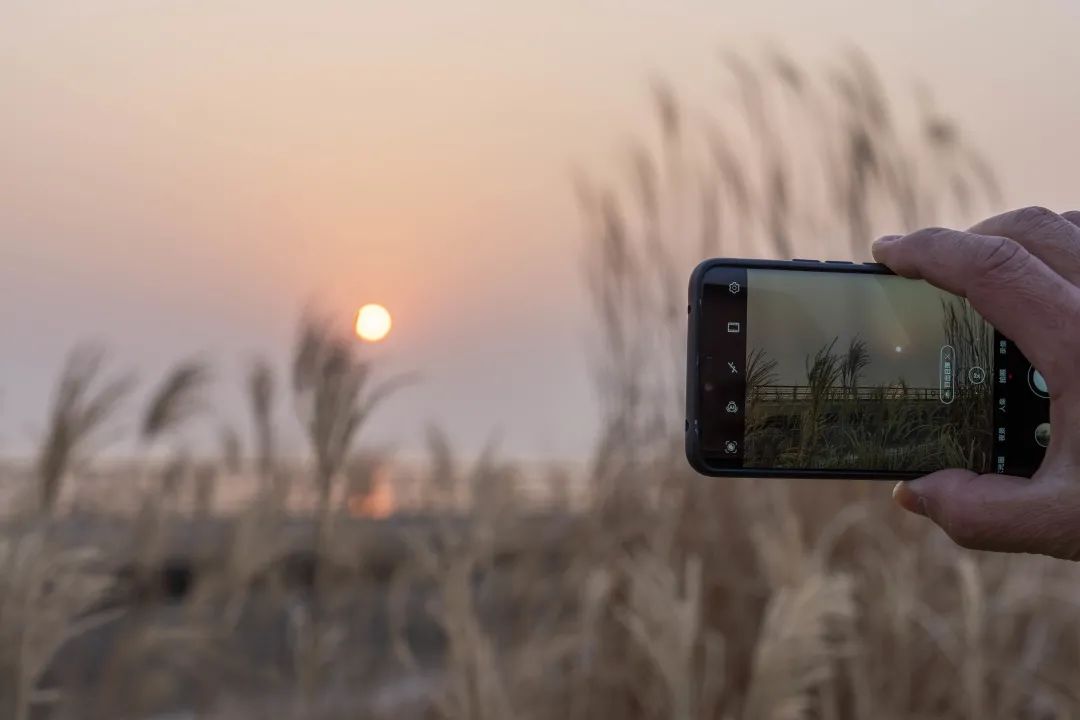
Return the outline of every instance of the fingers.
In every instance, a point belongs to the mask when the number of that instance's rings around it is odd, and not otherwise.
[[[1064,216],[1042,207],[1028,207],[1000,214],[982,221],[970,228],[969,232],[981,235],[1007,237],[1019,243],[1053,270],[1075,285],[1080,285],[1080,213],[1071,213],[1076,216],[1076,224]]]
[[[1002,475],[979,475],[965,470],[943,470],[912,481],[899,483],[892,493],[896,502],[907,510],[926,516],[942,528],[955,542],[964,547],[981,550],[1040,553],[1067,559],[1080,559],[1080,491],[1075,486],[1059,485],[1049,478],[1036,483],[1029,479]]]
[[[1011,338],[1046,378],[1052,391],[1058,395],[1077,381],[1073,366],[1080,351],[1080,337],[1074,328],[1080,326],[1080,289],[1070,283],[1018,243],[1008,238],[983,235],[931,227],[900,238],[879,240],[874,246],[874,257],[902,276],[924,279],[942,289],[968,298],[975,310],[1002,333]]]
[[[1080,227],[1080,211],[1067,211],[1062,213],[1062,217],[1070,222],[1074,225]]]

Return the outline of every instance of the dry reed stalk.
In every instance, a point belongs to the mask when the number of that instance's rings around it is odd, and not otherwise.
[[[499,660],[490,638],[478,618],[474,595],[475,577],[487,553],[485,536],[472,536],[467,530],[465,536],[443,537],[441,551],[426,545],[415,545],[414,550],[415,557],[425,574],[437,583],[438,603],[435,618],[445,634],[447,642],[447,654],[445,662],[445,681],[436,704],[440,716],[448,718],[475,718],[493,720],[513,716]]]
[[[752,662],[752,679],[741,716],[747,720],[799,720],[811,716],[815,693],[832,679],[834,665],[843,655],[855,614],[852,580],[844,575],[817,573],[808,575],[800,584],[779,589],[769,601]]]
[[[259,358],[252,362],[249,370],[247,386],[256,453],[256,468],[259,476],[266,485],[276,475],[276,438],[274,418],[276,391],[276,384],[272,367],[265,359]]]
[[[0,538],[0,714],[14,720],[28,720],[39,695],[38,682],[62,645],[112,617],[113,613],[89,613],[99,602],[114,580],[99,567],[100,556],[91,548],[69,550],[60,548],[43,528],[34,528],[26,532]]]
[[[141,423],[140,435],[143,442],[152,443],[165,435],[177,431],[181,425],[189,420],[204,407],[203,395],[210,381],[209,367],[200,360],[186,360],[173,367],[151,397]]]
[[[122,376],[99,381],[104,365],[104,353],[100,349],[87,346],[74,349],[67,359],[51,407],[48,427],[39,452],[37,464],[37,478],[39,490],[39,508],[44,512],[53,513],[61,494],[64,479],[82,459],[81,455],[130,391],[133,384],[131,376]]]
[[[412,375],[397,375],[377,383],[371,380],[372,364],[356,356],[355,340],[334,332],[329,322],[309,314],[303,319],[293,357],[292,379],[295,405],[314,455],[316,485],[319,501],[319,516],[322,522],[329,513],[334,481],[358,433],[375,409],[398,390],[415,380]],[[261,417],[261,410],[256,408],[256,417]]]
[[[687,558],[682,578],[678,577],[666,559],[643,553],[627,558],[622,566],[630,581],[630,597],[622,618],[634,639],[651,660],[666,689],[669,704],[667,716],[679,720],[711,716],[716,710],[717,691],[709,691],[710,681],[717,673],[717,650],[722,644],[720,637],[701,626],[702,564],[700,559],[693,557]],[[696,654],[703,645],[705,662],[699,664]]]
[[[968,720],[987,718],[985,703],[986,691],[984,683],[986,670],[985,645],[986,601],[981,574],[977,565],[971,557],[961,554],[957,559],[956,569],[960,580],[963,645],[962,674],[964,695]]]
[[[333,504],[336,481],[358,433],[376,408],[399,389],[413,381],[412,376],[398,375],[378,383],[372,383],[372,363],[357,356],[354,340],[334,331],[328,321],[309,313],[302,320],[292,362],[292,385],[295,406],[314,456],[317,503],[314,534],[315,575],[310,617],[300,618],[296,624],[297,632],[308,634],[299,644],[305,659],[302,664],[304,693],[309,703],[313,698],[318,677],[327,661],[324,641],[332,632],[324,626],[326,589],[323,568],[331,545],[335,508]],[[252,397],[257,418],[263,413],[258,404],[258,398]]]

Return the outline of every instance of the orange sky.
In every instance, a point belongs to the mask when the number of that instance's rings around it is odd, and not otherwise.
[[[718,46],[775,42],[810,60],[826,58],[851,41],[863,47],[901,93],[923,78],[1001,172],[1010,202],[1080,206],[1075,168],[1080,167],[1078,6],[1064,0],[995,5],[979,1],[880,3],[839,0],[818,3],[614,0],[519,2],[221,1],[211,3],[146,0],[45,3],[16,0],[0,7],[0,454],[22,451],[43,425],[45,402],[64,352],[80,338],[101,338],[148,382],[173,359],[200,352],[218,362],[224,415],[240,421],[238,380],[244,361],[258,351],[283,359],[300,306],[315,298],[350,322],[350,312],[365,301],[383,302],[395,315],[395,333],[377,352],[385,365],[422,371],[426,382],[389,405],[370,437],[414,447],[419,422],[440,421],[463,447],[475,448],[500,428],[509,454],[579,456],[591,445],[593,409],[581,341],[590,327],[577,272],[579,226],[567,177],[575,165],[605,173],[630,137],[647,124],[645,81],[658,71],[704,102]]]

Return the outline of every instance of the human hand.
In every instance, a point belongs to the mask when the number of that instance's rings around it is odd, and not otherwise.
[[[902,276],[921,279],[969,300],[974,309],[1003,334],[1010,338],[1046,379],[1050,393],[1051,440],[1041,467],[1031,479],[997,474],[980,475],[965,469],[947,469],[896,485],[892,496],[901,507],[934,520],[956,543],[972,549],[1043,554],[1080,561],[1080,210],[1058,214],[1037,206],[1009,212],[982,221],[965,232],[941,228],[924,229],[905,236],[888,236],[874,243],[874,258]]]

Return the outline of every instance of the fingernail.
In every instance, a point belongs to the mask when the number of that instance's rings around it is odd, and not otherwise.
[[[892,496],[895,502],[907,511],[921,515],[926,515],[926,507],[925,500],[915,492],[911,488],[906,482],[902,481],[895,485],[892,492]]]
[[[886,235],[879,238],[873,242],[873,248],[878,248],[899,239],[904,236],[900,235]]]

